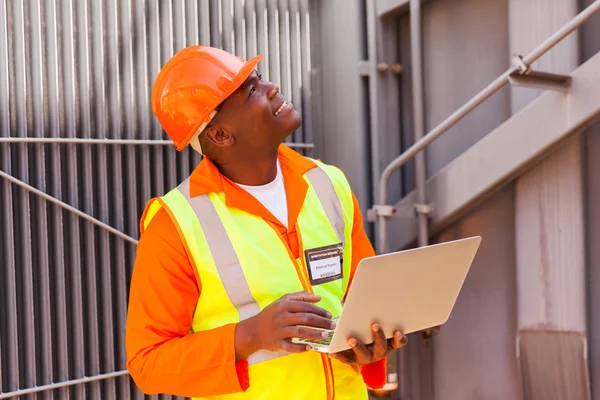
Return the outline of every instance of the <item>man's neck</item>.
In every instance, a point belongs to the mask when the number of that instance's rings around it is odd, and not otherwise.
[[[247,161],[238,160],[227,163],[215,163],[221,174],[236,183],[249,186],[258,186],[265,185],[271,182],[276,178],[277,172],[277,162],[278,154],[258,160]]]

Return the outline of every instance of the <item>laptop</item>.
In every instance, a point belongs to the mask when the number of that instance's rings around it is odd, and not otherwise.
[[[360,261],[340,316],[334,319],[337,325],[335,330],[328,330],[329,336],[323,340],[313,341],[295,338],[292,342],[310,345],[313,350],[324,353],[335,353],[348,350],[347,337],[354,337],[369,345],[373,341],[370,326],[375,322],[380,324],[387,338],[392,338],[395,330],[408,334],[444,324],[449,317],[480,244],[482,238],[477,236],[438,244],[366,258]]]

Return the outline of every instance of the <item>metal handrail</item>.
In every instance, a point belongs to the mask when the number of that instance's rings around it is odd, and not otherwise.
[[[3,393],[0,392],[0,399],[6,399],[47,391],[54,390],[66,387],[109,379],[130,375],[127,370],[118,371],[87,377],[64,381],[40,386]]]
[[[387,187],[392,174],[444,133],[492,95],[502,88],[509,80],[509,76],[520,69],[514,65],[496,79],[423,137],[390,163],[382,172],[379,182],[379,196],[377,200],[379,204],[374,205],[373,210],[377,216],[377,249],[380,254],[386,252],[387,241],[386,218],[391,217],[387,203]],[[597,0],[580,13],[522,59],[523,63],[528,67],[573,31],[579,27],[592,16],[600,10],[600,0]]]
[[[132,244],[137,245],[138,241],[134,238],[101,221],[86,213],[52,196],[9,174],[4,171],[0,170],[0,178],[3,178],[16,185],[21,187],[26,190],[41,197],[47,201],[52,203],[86,220],[115,235]]]

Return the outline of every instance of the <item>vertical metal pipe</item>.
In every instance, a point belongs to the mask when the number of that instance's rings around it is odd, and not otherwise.
[[[70,320],[71,333],[70,337],[71,349],[70,354],[61,356],[61,361],[72,360],[71,378],[81,378],[85,376],[85,354],[83,305],[82,266],[80,221],[77,216],[69,213],[69,222],[68,241],[64,241],[66,250],[69,254],[69,275],[67,287],[69,288]],[[77,129],[78,113],[77,106],[78,100],[77,87],[78,77],[75,68],[77,64],[75,31],[77,26],[81,29],[85,29],[76,21],[76,12],[73,0],[63,0],[63,26],[70,29],[63,29],[64,59],[65,105],[66,135],[71,138],[77,137]],[[79,203],[78,189],[79,185],[78,166],[78,159],[79,149],[74,146],[67,146],[66,174],[68,183],[67,194],[67,202],[78,209]],[[73,397],[79,399],[86,399],[86,386],[78,385],[73,388]]]
[[[222,42],[223,42],[220,28],[221,24],[220,13],[221,15],[221,0],[209,0],[209,13],[205,16],[210,19],[209,30],[210,28],[210,43],[212,47],[222,48]]]
[[[93,246],[97,249],[95,260],[98,267],[97,280],[99,289],[96,296],[100,305],[97,318],[99,334],[99,349],[101,356],[99,360],[99,373],[107,373],[115,371],[114,352],[101,349],[115,349],[112,291],[112,264],[110,260],[110,239],[108,231],[95,229],[96,241]],[[104,9],[104,2],[93,1],[91,9],[92,20],[91,26],[94,37],[92,41],[91,68],[94,91],[93,103],[94,107],[94,130],[91,134],[98,138],[106,138],[109,130],[107,123],[110,119],[110,114],[106,112],[109,108],[106,99],[107,84],[105,77],[105,38],[109,36],[107,21]],[[103,145],[101,149],[95,149],[91,159],[96,161],[91,165],[96,172],[92,176],[96,206],[97,218],[106,223],[109,221],[108,170],[108,152],[113,149]],[[104,380],[101,385],[102,398],[116,398],[116,380]]]
[[[199,44],[206,45],[210,45],[211,38],[210,19],[210,0],[200,0],[198,3],[198,14],[199,36]]]
[[[67,310],[67,259],[65,249],[66,238],[64,225],[66,221],[60,208],[52,207],[52,231],[53,247],[51,245],[53,278],[53,293],[56,299],[53,303],[54,313],[54,330],[55,334],[53,338],[55,349],[53,362],[55,367],[53,381],[64,381],[69,379],[69,367],[71,363],[69,355],[69,314]],[[47,5],[46,24],[50,33],[46,35],[48,40],[47,52],[51,61],[48,65],[48,102],[50,118],[49,125],[49,136],[58,138],[62,132],[67,129],[63,122],[65,114],[64,103],[64,81],[61,66],[65,59],[59,52],[59,43],[63,41],[59,36],[60,15],[57,0],[43,2]],[[63,176],[61,172],[61,166],[65,164],[59,145],[51,145],[50,177],[52,177],[51,194],[55,197],[64,199]],[[62,388],[56,391],[57,396],[62,399],[70,399],[70,392],[68,388]]]
[[[130,19],[131,0],[126,0],[118,2],[111,0],[107,8],[107,57],[108,73],[112,83],[108,88],[108,99],[111,123],[107,136],[117,138],[123,137],[123,119],[122,81],[124,87],[133,87],[133,76],[131,72],[132,44],[126,40],[131,37],[131,28]],[[121,370],[126,368],[126,354],[124,344],[125,339],[124,334],[127,307],[126,296],[126,267],[125,246],[131,247],[121,240],[111,236],[109,243],[111,250],[107,267],[111,269],[112,281],[109,285],[114,288],[115,308],[115,326],[113,331],[116,350],[115,369]],[[135,151],[132,147],[113,146],[112,150],[109,154],[108,164],[111,180],[112,215],[110,215],[110,224],[125,232],[124,214],[125,210],[123,190],[123,151],[128,152]],[[117,399],[127,400],[130,398],[129,377],[120,377],[115,379]],[[132,103],[126,107],[128,118],[134,118],[136,110]],[[122,34],[125,44],[120,47],[120,39]],[[121,63],[123,63],[123,74],[121,74]],[[124,60],[120,59],[119,54],[123,55]],[[121,25],[126,26],[122,31]],[[122,47],[123,52],[119,51]]]
[[[175,51],[174,47],[175,43],[174,32],[173,9],[171,1],[160,1],[160,19],[161,29],[159,30],[161,38],[159,42],[161,45],[161,67],[172,57]],[[162,149],[162,154],[165,160],[163,164],[164,169],[156,172],[163,178],[164,184],[168,190],[177,186],[177,162],[175,158],[176,155],[172,148]],[[159,138],[164,136],[162,129],[160,129]]]
[[[20,357],[23,362],[21,384],[30,387],[36,385],[36,365],[35,336],[26,333],[35,332],[34,314],[32,246],[30,204],[29,193],[23,190],[19,190],[18,207],[14,207],[19,221],[15,227],[17,274],[17,295],[19,300],[18,331],[23,343],[21,348]],[[12,85],[13,95],[15,100],[16,136],[26,137],[32,123],[29,112],[30,106],[29,102],[32,93],[31,82],[28,82],[29,63],[30,55],[27,51],[27,43],[30,38],[26,28],[29,24],[29,18],[25,14],[25,8],[23,2],[16,2],[12,10],[14,25],[14,41],[12,58],[14,62],[13,67],[14,84]],[[21,180],[30,182],[28,159],[30,155],[27,144],[17,146],[17,157],[18,173]]]
[[[235,50],[235,54],[243,58],[248,59],[247,51],[246,46],[246,37],[245,26],[244,26],[247,22],[244,17],[244,6],[243,2],[239,1],[234,1],[233,14],[233,31]]]
[[[421,4],[421,0],[410,0],[410,7],[411,49],[412,75],[413,115],[414,143],[418,142],[424,135],[424,113],[422,52]],[[417,200],[418,204],[425,204],[426,200],[426,175],[425,150],[423,150],[415,156],[415,177]],[[418,246],[426,246],[428,243],[428,216],[420,211],[418,214]]]
[[[290,64],[294,64],[295,60],[290,51],[290,32],[289,28],[290,24],[289,19],[288,0],[279,0],[277,7],[277,15],[279,51],[278,62],[280,69],[280,80],[276,82],[279,86],[284,98],[291,100],[292,95],[291,68]],[[294,132],[284,141],[291,142],[297,140],[298,132]]]
[[[268,28],[267,13],[266,0],[256,0],[256,9],[255,16],[256,14],[257,37],[257,53],[262,53],[264,56],[260,64],[260,68],[263,75],[266,79],[270,79],[269,51],[268,40]]]
[[[287,95],[296,109],[303,115],[302,97],[301,93],[302,85],[302,68],[301,39],[299,7],[298,0],[289,0],[289,8],[288,15],[289,31],[290,67],[290,80],[291,92]],[[294,142],[304,142],[304,124],[295,132],[292,138]]]
[[[311,82],[313,78],[311,60],[311,35],[310,26],[309,7],[308,0],[299,0],[299,9],[298,20],[300,32],[300,51],[299,51],[301,59],[300,63],[301,67],[301,104],[303,119],[303,125],[302,130],[304,143],[313,143],[313,123],[311,110],[312,94]]]
[[[1,275],[5,283],[0,298],[0,306],[5,319],[3,329],[1,331],[3,352],[1,362],[4,366],[4,378],[2,385],[2,391],[13,391],[19,389],[19,363],[18,350],[20,345],[17,330],[17,299],[16,276],[15,245],[13,229],[15,220],[12,209],[13,201],[13,187],[6,179],[0,185],[0,198],[1,208],[0,212],[2,229],[2,247],[0,251],[3,256],[0,260],[3,266]],[[0,133],[4,136],[10,136],[11,132],[10,77],[10,63],[11,57],[9,53],[10,46],[9,41],[9,14],[12,1],[0,0]],[[9,144],[1,145],[0,160],[0,166],[4,172],[11,173],[11,148]]]
[[[247,59],[251,58],[258,55],[257,44],[257,36],[256,17],[255,6],[256,8],[255,0],[245,0],[244,5],[245,36],[246,56]]]
[[[268,51],[268,56],[266,61],[269,65],[267,79],[272,82],[279,83],[281,82],[281,78],[279,61],[280,57],[279,50],[279,26],[277,4],[277,0],[267,0],[267,25],[268,29],[267,33]]]
[[[221,21],[222,27],[223,49],[224,50],[231,53],[237,53],[238,49],[235,48],[235,44],[233,38],[234,34],[233,11],[233,7],[232,0],[221,0]]]
[[[82,278],[84,306],[84,325],[85,333],[84,340],[85,352],[84,357],[85,363],[84,376],[90,376],[100,374],[100,344],[98,314],[98,267],[95,247],[84,243],[97,244],[98,236],[93,226],[87,223],[82,223],[83,237],[74,238],[76,245],[83,247],[84,262],[82,270]],[[91,11],[90,0],[77,1],[77,51],[79,108],[81,125],[80,130],[81,137],[92,138],[93,122],[92,110],[94,90],[92,57],[90,25],[94,24],[89,20],[95,18]],[[83,145],[79,160],[79,169],[81,173],[77,182],[77,188],[81,190],[80,194],[82,198],[83,210],[86,214],[94,215],[94,172],[92,168],[94,161],[91,145]],[[100,382],[94,382],[86,385],[89,390],[88,394],[91,399],[100,400],[102,391]]]
[[[162,48],[161,44],[161,28],[159,7],[159,0],[155,0],[151,2],[145,2],[140,0],[139,8],[143,11],[146,6],[146,11],[148,15],[148,26],[145,31],[150,33],[146,44],[153,43],[154,45],[144,46],[148,51],[150,82],[153,82],[163,64],[161,53]],[[163,177],[165,172],[164,157],[164,149],[160,148],[152,148],[150,157],[152,168],[151,174],[152,180],[151,194],[165,193],[164,189],[165,185]],[[163,135],[161,127],[157,119],[152,117],[151,139],[161,139]]]
[[[188,17],[193,17],[193,10],[186,10],[186,2],[175,1],[173,5],[172,11],[173,45],[173,54],[180,49],[184,48],[190,43],[194,43],[193,37],[188,37]],[[176,154],[172,147],[168,147],[169,153],[173,154],[176,164],[174,186],[188,177],[189,173],[190,163],[190,149],[185,150]],[[193,20],[189,22],[193,24]]]
[[[41,197],[36,197],[32,221],[34,225],[33,236],[35,245],[32,256],[35,268],[34,277],[34,286],[35,330],[38,341],[37,345],[38,353],[37,357],[38,377],[36,385],[52,384],[52,298],[50,284],[49,241],[53,236],[49,234],[48,223],[47,203]],[[44,10],[40,0],[35,0],[29,9],[30,15],[31,41],[31,65],[33,132],[34,137],[44,137],[44,128],[48,118],[44,109],[47,82],[45,76],[47,61],[44,57],[43,48],[44,44],[43,19]],[[45,151],[47,146],[41,144],[33,147],[35,151],[33,173],[35,181],[34,185],[42,191],[47,191],[46,180],[46,156]],[[44,399],[53,399],[53,392],[46,392],[41,395]]]

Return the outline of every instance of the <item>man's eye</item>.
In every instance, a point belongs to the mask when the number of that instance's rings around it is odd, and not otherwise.
[[[257,89],[254,87],[253,86],[250,90],[249,96],[253,96],[252,95]]]
[[[257,74],[258,76],[259,81],[262,81],[262,75],[259,73]]]

